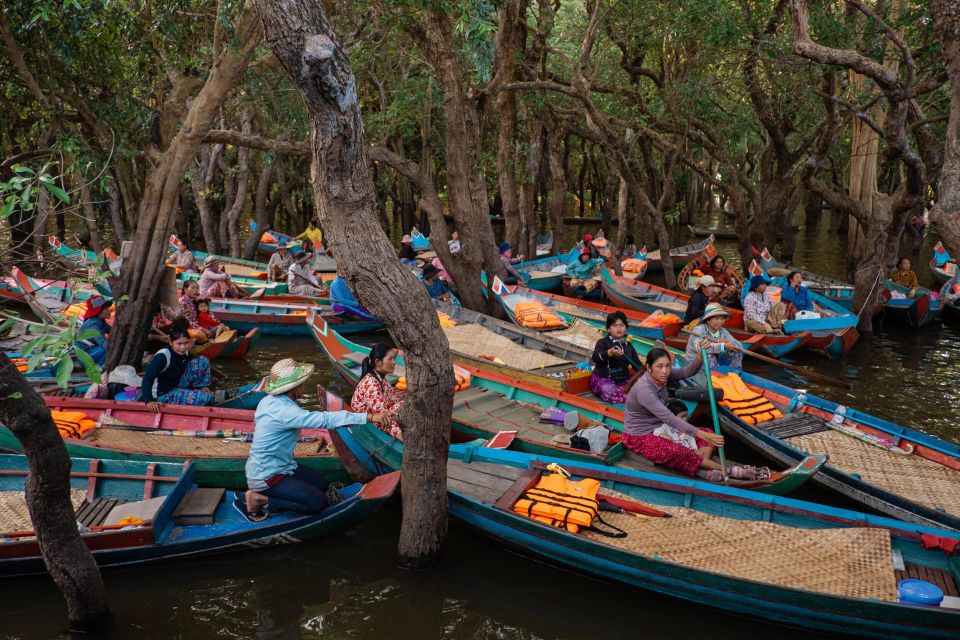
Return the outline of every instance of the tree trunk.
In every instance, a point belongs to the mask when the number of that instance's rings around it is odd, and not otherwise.
[[[544,133],[541,121],[532,113],[528,110],[526,120],[528,139],[527,155],[525,160],[523,181],[519,195],[519,217],[521,221],[521,232],[518,246],[520,253],[532,259],[536,258],[536,250],[538,230],[536,215],[536,199],[538,179],[542,162],[544,141]]]
[[[951,99],[944,145],[944,160],[938,188],[938,198],[931,211],[931,220],[952,255],[960,255],[960,13],[955,2],[948,0],[929,0],[934,20],[934,30],[940,42],[951,87]]]
[[[124,261],[121,275],[111,284],[116,297],[127,296],[127,302],[118,306],[109,346],[106,370],[111,370],[121,364],[139,365],[142,359],[143,350],[156,307],[157,285],[165,268],[166,246],[178,209],[180,183],[202,144],[203,137],[210,129],[219,109],[230,90],[242,79],[250,56],[260,39],[260,22],[245,7],[235,27],[237,48],[225,48],[209,73],[203,87],[190,104],[182,125],[157,162],[149,168],[132,250]]]
[[[47,245],[46,229],[51,210],[51,199],[49,194],[45,189],[40,189],[37,195],[33,220],[33,252],[35,256],[41,256],[44,249]]]
[[[82,208],[82,214],[86,229],[90,236],[90,244],[94,251],[98,253],[103,249],[99,232],[97,212],[93,205],[90,189],[88,184],[84,181],[82,176],[80,176],[80,197]]]
[[[243,254],[244,259],[251,260],[255,258],[259,238],[263,232],[271,228],[272,211],[268,206],[267,198],[269,194],[270,183],[275,162],[267,158],[257,184],[254,203],[254,212],[257,229],[257,233],[251,233],[245,244]]]
[[[222,253],[227,253],[229,249],[229,240],[228,219],[227,212],[232,209],[236,198],[237,189],[234,175],[228,163],[228,158],[226,152],[218,158],[218,166],[221,172],[223,184],[224,198],[224,203],[217,224],[217,234],[218,242]]]
[[[217,166],[224,149],[224,144],[215,144],[206,148],[196,160],[194,174],[191,184],[194,200],[198,210],[201,228],[207,253],[214,254],[220,253],[219,249],[217,225],[210,205],[209,194]]]
[[[42,398],[37,394],[4,353],[0,353],[0,420],[20,442],[31,469],[26,485],[26,499],[42,556],[49,572],[66,600],[71,627],[78,630],[91,630],[105,623],[110,614],[107,604],[106,592],[98,567],[79,533],[69,494],[71,461],[61,437]]]
[[[239,147],[237,159],[238,170],[237,177],[237,188],[233,204],[226,213],[227,226],[230,244],[230,255],[235,258],[240,257],[240,238],[239,221],[247,202],[247,195],[249,180],[249,147]],[[241,131],[246,134],[251,134],[251,119],[249,111],[244,110],[241,117],[242,121]]]
[[[507,0],[501,12],[496,55],[497,77],[501,87],[497,93],[496,101],[499,124],[496,153],[498,182],[502,206],[502,213],[505,223],[505,239],[515,247],[515,254],[525,253],[525,237],[518,199],[518,193],[515,146],[517,141],[517,100],[515,92],[503,89],[503,85],[513,82],[516,78],[523,41],[525,35],[519,24],[521,9],[526,3],[522,0]]]
[[[375,195],[354,78],[344,51],[328,21],[321,4],[304,0],[253,0],[269,45],[302,93],[310,114],[313,150],[312,178],[319,218],[336,255],[344,276],[362,304],[382,319],[405,354],[408,389],[398,420],[402,426],[404,441],[403,500],[404,514],[399,546],[400,566],[418,570],[437,562],[447,530],[446,460],[452,411],[453,375],[447,343],[427,294],[415,277],[395,260],[394,249],[378,224],[375,211]],[[372,261],[381,266],[374,272],[364,266]]]
[[[110,180],[108,184],[109,208],[111,221],[116,241],[118,246],[127,239],[126,230],[124,224],[124,217],[122,209],[121,198],[120,192],[115,184],[117,180]]]
[[[567,185],[567,178],[559,148],[565,136],[564,134],[552,129],[548,142],[547,149],[550,178],[550,193],[548,205],[549,218],[554,241],[553,251],[556,252],[562,249],[564,227],[563,222]]]

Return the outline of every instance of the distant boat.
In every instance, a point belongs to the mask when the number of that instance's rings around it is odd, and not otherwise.
[[[732,230],[722,229],[715,227],[703,227],[692,225],[687,225],[689,232],[693,235],[699,237],[705,237],[714,236],[715,238],[736,240],[739,236],[736,231]]]

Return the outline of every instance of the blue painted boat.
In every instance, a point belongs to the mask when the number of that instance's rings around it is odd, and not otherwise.
[[[936,293],[923,287],[919,287],[914,297],[909,297],[911,290],[885,278],[881,294],[885,300],[885,304],[878,308],[877,313],[882,312],[884,320],[889,320],[897,323],[919,328],[939,319],[943,306],[943,302]]]
[[[74,458],[70,481],[74,494],[84,501],[77,511],[79,520],[86,529],[81,535],[99,566],[106,567],[130,565],[304,541],[343,533],[370,515],[392,495],[399,480],[399,473],[382,475],[368,483],[351,485],[343,489],[344,501],[314,516],[279,511],[261,522],[251,523],[233,507],[233,493],[226,493],[215,508],[212,524],[179,524],[180,515],[175,512],[190,491],[196,489],[193,465],[166,463]],[[0,575],[7,577],[28,574],[44,573],[46,569],[32,530],[0,533]],[[29,471],[25,456],[4,454],[0,459],[0,492],[23,492]],[[112,505],[139,503],[159,497],[159,507],[142,505],[151,515],[141,524],[123,526],[108,521]]]
[[[922,547],[922,536],[946,547],[960,538],[956,533],[801,501],[629,470],[612,470],[601,465],[560,461],[575,481],[589,477],[601,482],[600,495],[628,510],[670,514],[671,518],[602,513],[603,520],[624,530],[628,536],[618,540],[587,531],[572,533],[520,515],[513,510],[514,504],[540,477],[554,458],[468,445],[450,445],[447,469],[447,485],[451,515],[458,521],[525,555],[598,578],[720,609],[727,612],[818,631],[878,638],[955,638],[960,624],[960,609],[897,603],[897,580],[920,574],[955,588],[960,579],[960,565],[939,550]],[[404,445],[370,426],[337,428],[334,434],[347,470],[364,477],[399,468]],[[700,545],[691,541],[682,552],[684,531],[692,531],[709,550],[702,555],[688,550]],[[830,585],[810,581],[795,573],[800,567],[818,576],[835,576]],[[792,543],[771,543],[774,538]]]
[[[261,302],[256,300],[236,299],[216,299],[211,302],[211,310],[219,319],[232,328],[244,331],[258,327],[264,335],[310,335],[310,330],[306,323],[308,312],[315,309],[319,311],[327,322],[343,333],[349,334],[380,330],[385,327],[381,322],[357,317],[348,313],[334,311],[331,305],[315,305],[288,303]]]
[[[932,273],[937,280],[941,282],[945,282],[957,276],[957,263],[939,240],[933,250],[933,255],[930,262],[930,268]]]
[[[784,322],[781,330],[787,335],[807,334],[802,348],[824,354],[833,359],[839,359],[853,347],[859,337],[857,326],[859,319],[852,311],[811,290],[810,296],[819,309],[820,318],[798,318]],[[780,291],[787,286],[785,277],[770,278],[759,264],[754,259],[748,270],[751,275],[761,275],[772,281],[766,292],[775,299],[779,299]],[[741,302],[749,292],[749,281],[746,281],[741,290]]]
[[[939,297],[943,302],[943,306],[942,315],[944,319],[951,320],[960,320],[960,297],[954,297],[958,295],[953,290],[957,283],[957,278],[954,277],[945,282],[939,293]],[[957,293],[960,293],[959,289]]]
[[[65,265],[74,268],[80,268],[85,269],[91,265],[95,264],[102,260],[108,265],[118,258],[117,254],[109,248],[105,249],[101,255],[89,250],[79,249],[74,249],[64,244],[55,236],[50,235],[48,239],[48,244]]]
[[[412,241],[411,245],[414,251],[427,251],[430,246],[430,242],[429,237],[425,236],[414,226],[411,230],[410,234]]]
[[[529,278],[523,283],[526,288],[543,291],[553,291],[561,289],[566,271],[566,266],[576,260],[582,249],[582,243],[578,243],[568,252],[525,261],[516,265],[517,270]]]
[[[258,246],[258,252],[263,255],[269,256],[276,252],[279,243],[284,241],[288,246],[288,251],[295,255],[303,252],[301,241],[294,236],[271,230],[262,234]],[[250,224],[251,234],[257,233],[257,226],[255,221],[251,219]]]
[[[854,286],[847,282],[826,276],[799,269],[787,263],[780,262],[775,259],[766,247],[758,252],[755,248],[750,247],[764,271],[773,276],[785,276],[792,271],[798,271],[802,276],[804,286],[811,291],[819,294],[849,310],[852,306],[854,291]]]

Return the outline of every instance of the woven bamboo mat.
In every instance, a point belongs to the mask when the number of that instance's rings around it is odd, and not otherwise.
[[[567,329],[556,331],[551,331],[548,335],[553,338],[581,347],[592,350],[595,346],[597,341],[602,338],[602,334],[598,331],[585,323],[575,320]]]
[[[26,502],[24,491],[5,491],[0,493],[0,533],[7,533],[17,531],[32,531],[33,527]],[[86,493],[84,489],[70,489],[70,499],[75,512],[84,501]]]
[[[500,335],[478,324],[462,324],[444,329],[451,350],[475,357],[486,356],[497,357],[511,367],[528,371],[571,363],[570,361],[536,350],[516,344],[508,338]]]
[[[828,430],[787,439],[790,444],[802,450],[812,453],[825,453],[831,457],[828,463],[848,473],[857,473],[866,481],[901,495],[931,508],[941,508],[949,514],[960,515],[960,473],[947,467],[914,455],[898,455],[832,430]]]
[[[584,308],[567,302],[553,302],[548,308],[559,312],[569,314],[578,317],[584,317],[601,320],[605,320],[608,315],[598,311]]]
[[[164,455],[191,457],[233,457],[244,458],[248,456],[250,447],[248,443],[230,441],[224,442],[218,438],[206,438],[150,434],[131,430],[104,428],[97,428],[84,441],[114,449],[140,451]],[[295,456],[334,455],[329,451],[319,452],[323,441],[298,443],[295,449]]]
[[[587,530],[582,535],[590,539],[637,553],[658,557],[700,570],[787,587],[797,588],[843,596],[895,601],[897,597],[889,530],[873,528],[858,528],[819,530],[800,529],[764,522],[738,520],[711,515],[684,508],[670,508],[671,518],[640,519],[628,514],[602,513],[603,520],[628,532],[627,538],[612,539]]]

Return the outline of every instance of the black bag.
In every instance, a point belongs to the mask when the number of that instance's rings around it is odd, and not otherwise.
[[[570,447],[574,449],[583,450],[589,452],[590,450],[590,444],[588,440],[582,436],[578,435],[573,435],[570,440]]]

